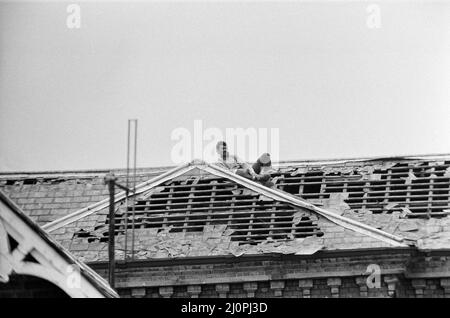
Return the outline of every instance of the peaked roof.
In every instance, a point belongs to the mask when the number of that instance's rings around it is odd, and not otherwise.
[[[273,165],[277,169],[272,175],[277,188],[302,198],[315,205],[325,207],[329,210],[340,212],[347,210],[361,214],[371,211],[375,214],[389,214],[396,212],[407,214],[407,218],[434,218],[438,219],[450,214],[450,154],[440,155],[389,157],[353,159],[286,161]],[[108,197],[108,191],[103,181],[103,176],[111,170],[88,171],[14,172],[0,173],[0,186],[38,225],[43,225]],[[174,167],[162,167],[158,168],[137,168],[136,183],[144,182],[169,170]],[[121,183],[125,184],[125,169],[115,169],[114,172]]]
[[[381,240],[394,246],[406,246],[402,237],[390,234],[349,218],[337,214],[316,206],[302,199],[285,192],[267,187],[258,183],[242,177],[222,168],[218,166],[201,161],[194,160],[193,162],[187,164],[181,165],[146,182],[142,183],[136,187],[136,194],[140,194],[160,185],[166,181],[180,176],[196,170],[201,173],[202,171],[231,180],[249,189],[273,199],[289,203],[300,208],[304,208],[312,211],[341,226]],[[49,233],[70,223],[81,219],[109,206],[109,199],[105,199],[95,204],[75,212],[43,226]],[[126,193],[122,192],[115,195],[115,202],[118,202],[126,198]]]
[[[127,199],[138,202],[136,210],[140,216],[145,209],[145,220],[136,216],[137,249],[144,258],[180,256],[201,256],[197,251],[187,252],[184,246],[172,246],[172,251],[161,253],[164,246],[152,254],[147,251],[152,247],[167,244],[169,237],[174,242],[187,245],[197,245],[198,250],[203,250],[203,256],[228,254],[239,255],[243,254],[280,252],[285,253],[311,254],[321,249],[347,249],[393,247],[408,247],[408,241],[399,236],[388,233],[363,223],[316,206],[300,198],[283,191],[272,189],[237,175],[220,167],[200,161],[194,161],[175,168],[138,185],[135,196]],[[108,221],[106,211],[110,200],[105,199],[47,224],[43,227],[51,233],[77,255],[89,261],[106,259],[105,245],[108,239],[105,235],[105,226]],[[128,230],[132,220],[130,207],[125,208],[126,193],[120,192],[115,195],[115,200],[118,204],[117,216],[121,221],[116,226],[119,250],[126,254],[128,247],[126,240],[130,240]],[[158,198],[158,193],[174,189],[189,190],[176,192],[170,200]],[[209,248],[197,244],[200,239],[222,248]],[[221,196],[211,195],[211,187],[226,194]],[[224,222],[223,218],[215,221],[221,215],[237,221]],[[176,203],[176,200],[191,198],[188,203]],[[198,207],[202,200],[207,201],[204,208]],[[233,192],[248,191],[246,195],[229,193]],[[204,197],[197,195],[202,191],[209,191]],[[188,185],[189,181],[194,179],[198,182]],[[266,220],[265,227],[261,224],[255,224]],[[212,237],[204,234],[215,233]],[[183,184],[173,184],[176,180]],[[139,250],[139,242],[143,244]],[[206,187],[210,190],[200,190]],[[184,207],[176,209],[177,205]],[[91,250],[98,250],[97,254]],[[206,211],[212,211],[207,215]]]
[[[0,279],[7,283],[9,274],[14,273],[36,276],[49,280],[61,288],[68,294],[73,297],[100,297],[115,298],[119,295],[109,286],[105,280],[94,271],[76,258],[52,238],[28,217],[22,212],[20,208],[1,191],[0,192],[0,259],[3,259],[0,265]],[[67,283],[70,279],[70,274],[77,269],[81,276],[80,285],[72,287]],[[11,245],[11,239],[15,240],[17,246],[13,249]],[[27,261],[26,258],[29,255],[33,261]],[[22,258],[18,255],[23,254]]]
[[[441,250],[450,248],[450,207],[450,154],[437,155],[405,156],[389,157],[327,160],[291,161],[274,164],[275,170],[272,175],[275,188],[328,211],[405,239],[408,244],[414,242],[418,250]],[[0,186],[16,203],[22,207],[26,214],[40,225],[44,225],[68,216],[77,211],[89,213],[89,209],[96,209],[95,213],[52,232],[52,236],[71,250],[76,245],[67,243],[75,233],[68,233],[80,228],[84,229],[95,218],[101,216],[108,205],[108,191],[102,177],[111,170],[97,171],[70,171],[11,173],[0,173]],[[181,167],[163,167],[159,168],[138,168],[136,182],[146,184],[162,174]],[[121,184],[125,184],[125,170],[113,170]],[[245,196],[229,195],[229,199],[245,202],[255,200]],[[174,187],[176,191],[182,184],[176,186],[163,183],[165,188]],[[200,191],[194,187],[185,187],[195,194]],[[193,201],[198,206],[201,199],[196,196]],[[149,200],[155,200],[159,196],[154,193]],[[175,204],[165,204],[169,208],[174,209]],[[103,200],[105,209],[98,205]],[[214,197],[213,192],[209,192],[209,197]],[[161,202],[157,202],[159,206],[165,206]],[[95,248],[91,243],[88,248]],[[205,187],[212,189],[212,185]],[[161,196],[166,194],[162,191]]]

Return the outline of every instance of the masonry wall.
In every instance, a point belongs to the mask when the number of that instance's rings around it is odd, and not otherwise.
[[[417,269],[423,265],[413,263],[425,261],[422,257],[413,256],[407,252],[398,252],[397,254],[353,255],[342,257],[300,257],[238,258],[225,260],[203,261],[198,260],[193,263],[178,261],[156,262],[142,262],[117,264],[116,287],[121,297],[209,298],[214,297],[228,298],[255,297],[313,298],[336,297],[346,298],[389,297],[413,298],[420,297],[450,297],[450,257],[444,256],[427,258],[440,272],[435,277],[429,272],[410,271],[410,267]],[[369,266],[375,265],[380,267],[379,285],[369,286],[366,281],[372,273]],[[92,265],[102,276],[107,277],[106,266]],[[371,283],[376,283],[376,279],[369,279]]]
[[[41,226],[64,216],[78,210],[102,200],[108,197],[108,189],[104,182],[104,176],[107,172],[90,174],[77,173],[49,174],[45,176],[24,176],[20,177],[16,176],[10,179],[5,175],[0,174],[0,190],[4,191],[15,203],[17,203],[30,218]],[[156,176],[150,173],[141,174],[136,177],[138,184]],[[125,176],[118,174],[118,182],[125,184]]]
[[[120,288],[118,291],[121,297],[128,298],[132,297],[159,298],[163,297],[170,298],[245,298],[249,297],[270,298],[282,297],[283,298],[329,298],[333,297],[346,298],[388,297],[411,298],[417,298],[415,290],[410,281],[405,281],[404,277],[399,276],[398,279],[402,281],[395,288],[395,292],[389,293],[389,286],[386,282],[382,281],[380,288],[366,289],[358,285],[360,277],[353,277],[326,279],[297,280],[266,281],[226,284],[211,284],[157,287]],[[449,298],[450,296],[445,294],[445,290],[441,285],[439,279],[427,279],[423,297],[428,298]],[[304,285],[310,286],[310,288],[303,288]]]

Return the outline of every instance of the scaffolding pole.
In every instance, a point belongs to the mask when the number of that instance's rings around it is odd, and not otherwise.
[[[138,123],[137,119],[128,119],[127,142],[127,159],[126,182],[126,188],[130,189],[130,167],[131,145],[132,125],[134,128],[134,132],[133,136],[134,142],[133,153],[134,155],[132,161],[133,161],[132,186],[133,184],[132,191],[133,193],[131,203],[131,208],[132,212],[131,219],[132,223],[131,236],[131,259],[134,260],[135,230],[135,200],[134,196],[136,185],[136,174],[137,152],[137,131]],[[130,209],[129,202],[129,193],[127,190],[125,204],[125,243],[124,260],[127,261],[128,245],[128,232],[129,210]]]

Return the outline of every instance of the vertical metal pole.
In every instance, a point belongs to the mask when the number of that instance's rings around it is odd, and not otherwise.
[[[134,196],[136,188],[136,166],[137,158],[136,160],[137,154],[137,127],[138,123],[136,118],[134,121],[135,125],[134,142],[134,150],[133,177],[133,191],[132,212],[132,248],[131,246],[132,254],[132,260],[134,260],[134,253],[135,233],[135,198]]]
[[[127,259],[128,239],[128,217],[128,197],[129,193],[130,192],[126,191],[125,206],[125,233],[124,244],[124,261],[128,260]],[[128,189],[128,186],[127,187]]]
[[[109,261],[109,283],[114,290],[115,286],[115,214],[115,204],[114,200],[115,194],[115,180],[116,180],[115,176],[111,173],[105,177],[105,181],[108,185],[110,199],[109,210],[109,243],[108,247]]]
[[[126,261],[127,257],[128,241],[128,197],[129,193],[127,190],[125,201],[125,243],[124,260]],[[128,121],[128,126],[127,147],[127,161],[126,180],[126,186],[129,190],[129,171],[130,151],[130,118]]]

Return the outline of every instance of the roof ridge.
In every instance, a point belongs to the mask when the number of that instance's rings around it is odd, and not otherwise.
[[[411,159],[419,160],[450,158],[450,153],[435,153],[431,154],[400,155],[377,156],[361,157],[322,158],[296,159],[275,161],[271,162],[275,165],[297,164],[306,163],[312,163],[333,162],[337,161],[350,162],[386,160],[402,159],[406,160]],[[97,169],[82,169],[78,170],[74,169],[64,170],[60,170],[12,171],[8,171],[0,172],[0,177],[15,175],[60,175],[75,174],[73,175],[82,174],[100,174],[112,172],[126,172],[126,168],[113,168]],[[173,165],[162,165],[164,166],[143,167],[137,168],[137,172],[141,172],[146,173],[150,172],[154,173],[168,171],[177,167]],[[195,159],[191,162],[200,161]],[[207,163],[201,160],[199,160],[202,162]]]
[[[397,155],[374,156],[360,157],[351,157],[329,158],[320,158],[304,159],[300,159],[284,160],[276,162],[278,163],[285,163],[318,162],[322,162],[347,161],[351,162],[358,161],[367,161],[388,160],[401,159],[406,160],[411,159],[424,160],[434,158],[436,159],[441,158],[450,158],[450,153],[434,153],[430,154],[419,154]]]

